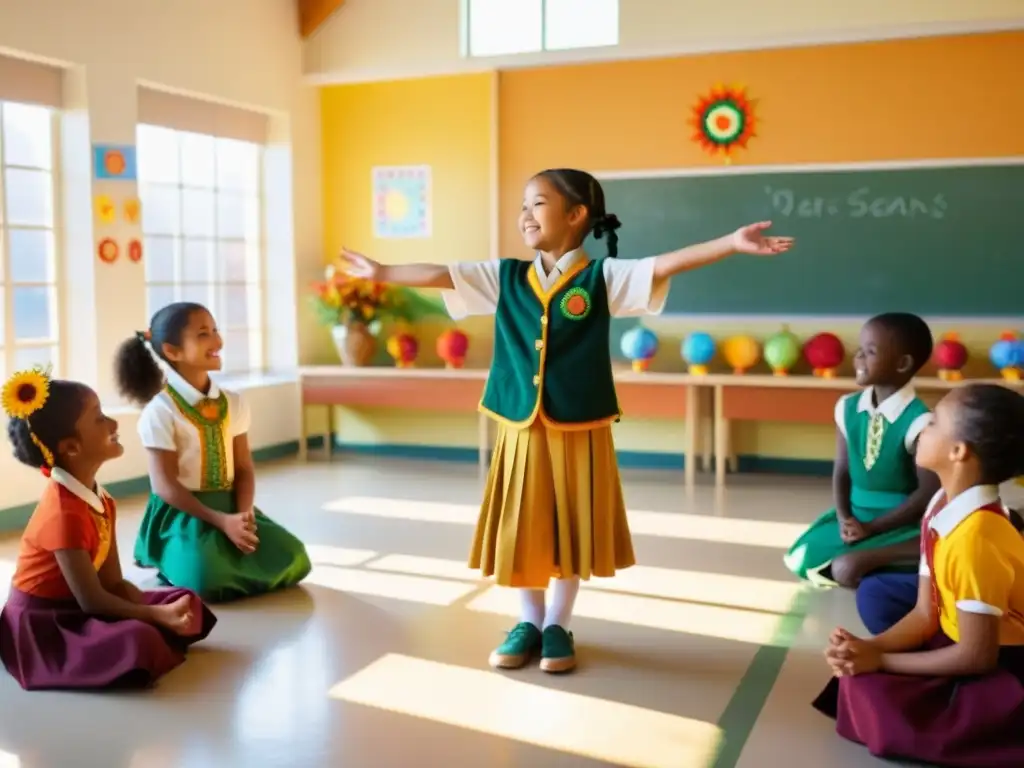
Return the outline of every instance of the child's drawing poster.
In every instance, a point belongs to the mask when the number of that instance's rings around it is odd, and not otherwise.
[[[409,238],[426,238],[431,236],[432,202],[430,166],[383,166],[372,168],[374,237],[386,239]]]

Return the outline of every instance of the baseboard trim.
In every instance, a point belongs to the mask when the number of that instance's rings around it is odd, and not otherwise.
[[[464,463],[476,463],[479,459],[478,449],[470,447],[402,444],[361,444],[336,441],[335,448],[339,453],[386,458]],[[832,473],[832,462],[825,460],[801,459],[752,455],[741,455],[737,458],[738,472],[798,476],[829,477]],[[682,453],[633,451],[617,451],[618,464],[624,469],[649,470],[682,470],[686,463]],[[23,530],[35,507],[34,502],[0,510],[0,534]],[[116,499],[145,494],[150,490],[148,476],[140,476],[112,482],[104,486]],[[288,458],[298,454],[299,442],[295,439],[253,450],[254,461],[261,463]],[[315,450],[323,447],[323,437],[314,437],[307,440],[308,447]]]
[[[36,505],[34,502],[0,510],[0,534],[20,531],[24,528]],[[116,499],[147,494],[150,490],[149,476],[138,476],[104,484],[104,488]],[[261,463],[287,458],[298,453],[299,441],[293,440],[252,450],[254,462]]]

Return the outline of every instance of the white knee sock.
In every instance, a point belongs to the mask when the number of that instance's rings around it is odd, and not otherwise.
[[[545,616],[545,606],[546,590],[542,589],[519,589],[521,604],[520,622],[529,622],[539,629],[543,627]]]
[[[572,616],[574,605],[580,586],[580,580],[577,576],[569,579],[559,579],[554,582],[553,593],[544,621],[544,627],[555,625],[567,629]]]

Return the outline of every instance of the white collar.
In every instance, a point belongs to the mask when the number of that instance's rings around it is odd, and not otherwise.
[[[589,261],[589,257],[582,247],[566,253],[557,260],[550,274],[545,272],[541,254],[536,255],[534,262],[538,275],[543,280],[554,279],[567,272],[580,260]]]
[[[951,500],[930,519],[929,527],[941,536],[946,537],[960,524],[978,509],[1000,501],[998,486],[990,485],[980,485],[972,487],[961,493]],[[945,498],[944,491],[940,489],[933,497],[928,506],[927,515]],[[1001,505],[1004,513],[1008,516],[1005,507]]]
[[[194,407],[201,401],[205,399],[217,399],[219,396],[219,390],[215,382],[211,380],[209,392],[205,394],[198,390],[189,383],[173,369],[168,366],[165,369],[167,382],[189,405]]]
[[[916,397],[916,392],[911,382],[910,382],[884,400],[876,407],[874,403],[874,387],[867,387],[860,396],[858,402],[858,412],[866,412],[871,416],[875,415],[876,410],[891,424],[895,422]]]
[[[95,492],[89,489],[74,477],[59,467],[51,468],[50,479],[59,484],[89,505],[92,509],[101,514],[106,514],[106,509],[102,499],[111,498],[104,489],[97,484]]]

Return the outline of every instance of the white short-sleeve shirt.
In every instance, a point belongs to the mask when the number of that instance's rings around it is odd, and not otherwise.
[[[603,259],[602,267],[607,289],[609,311],[613,317],[626,317],[659,314],[663,311],[671,282],[667,279],[656,280],[654,276],[655,257],[641,259]],[[455,263],[449,269],[454,289],[442,292],[446,307],[452,319],[461,319],[469,316],[495,314],[499,298],[499,273],[501,260],[496,259],[487,261]],[[550,273],[545,271],[540,255],[533,262],[541,287],[547,290],[580,260],[590,260],[581,248],[565,254],[558,260]]]
[[[178,459],[178,480],[185,488],[193,491],[202,489],[203,468],[202,461],[203,450],[199,431],[178,408],[169,394],[162,390],[143,410],[138,421],[138,430],[143,447],[150,449],[176,452]],[[193,387],[174,371],[167,369],[167,383],[190,405],[195,405],[204,399],[217,399],[223,390],[228,402],[228,419],[225,446],[227,480],[233,483],[234,475],[233,438],[248,433],[251,421],[251,415],[245,400],[240,394],[219,388],[211,382],[210,391],[204,394]]]

